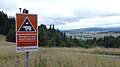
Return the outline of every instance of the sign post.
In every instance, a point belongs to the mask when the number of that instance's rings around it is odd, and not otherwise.
[[[28,60],[30,59],[28,59],[29,57],[29,51],[38,51],[38,29],[37,18],[37,14],[28,14],[24,13],[22,14],[16,14],[16,52],[26,52],[26,67],[30,67],[29,66]]]
[[[29,59],[29,52],[27,50],[26,55],[26,67],[29,67],[29,61],[28,63]]]

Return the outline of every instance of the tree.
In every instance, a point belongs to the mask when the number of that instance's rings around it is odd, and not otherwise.
[[[54,25],[53,23],[53,28],[52,28],[54,31],[55,27],[54,29]]]
[[[6,35],[6,33],[7,35],[10,29],[9,18],[8,20],[7,13],[6,15],[3,11],[1,12],[0,10],[0,31],[1,29],[0,34]]]
[[[11,42],[15,42],[16,40],[15,34],[15,30],[10,29],[10,30],[6,37],[6,40]]]
[[[119,36],[115,38],[115,45],[118,49],[120,46],[120,36]]]
[[[97,42],[97,40],[94,36],[93,41],[93,46],[97,46],[96,40]]]
[[[38,27],[39,33],[38,31],[38,36],[39,46],[46,46],[47,44],[48,36],[47,27],[45,25],[41,24],[42,25]]]
[[[10,17],[9,20],[9,22],[10,30],[6,28],[9,32],[8,33],[6,36],[6,40],[11,42],[15,42],[16,38],[15,27],[15,18],[14,17]]]

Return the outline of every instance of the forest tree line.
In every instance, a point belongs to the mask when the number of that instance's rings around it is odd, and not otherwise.
[[[38,26],[38,44],[39,46],[48,47],[82,47],[86,48],[99,46],[103,47],[112,48],[120,48],[120,36],[116,37],[112,36],[106,36],[102,38],[96,38],[84,40],[78,39],[74,37],[70,36],[66,36],[66,33],[64,32],[59,31],[59,29],[55,29],[54,26],[54,24],[49,26],[51,27],[48,30],[47,27],[45,25],[41,24],[42,25]],[[8,17],[7,14],[6,14],[2,11],[0,11],[0,35],[5,35],[6,37],[6,41],[15,42],[16,38],[15,40],[16,37],[14,36],[16,36],[15,29],[15,17]]]

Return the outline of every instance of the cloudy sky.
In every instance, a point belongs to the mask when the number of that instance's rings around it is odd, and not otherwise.
[[[29,13],[36,14],[38,14],[38,19],[39,25],[42,24],[44,24],[48,26],[51,24],[55,24],[55,27],[61,29],[75,29],[79,28],[94,27],[105,27],[120,26],[120,0],[2,0],[0,6],[0,11],[2,10],[10,16],[15,16],[16,13],[19,13],[19,8],[25,9],[23,8],[25,8],[29,10]]]

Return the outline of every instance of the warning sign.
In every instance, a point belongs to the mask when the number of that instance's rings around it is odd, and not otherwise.
[[[35,14],[16,14],[16,51],[19,52],[33,51],[37,51],[38,49],[38,34],[37,19],[37,15]]]
[[[28,17],[26,17],[23,23],[18,31],[19,32],[35,32],[35,30],[31,23],[31,22]]]

